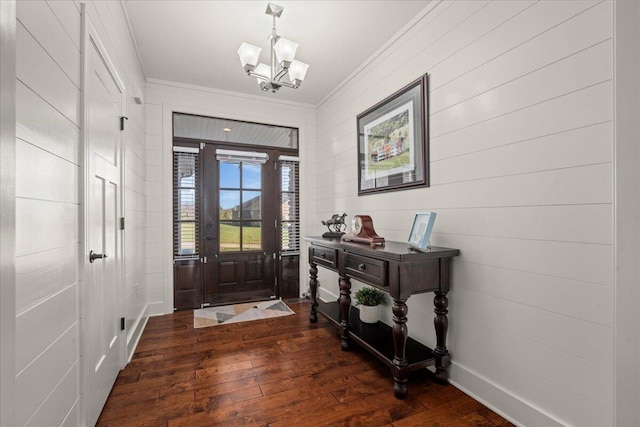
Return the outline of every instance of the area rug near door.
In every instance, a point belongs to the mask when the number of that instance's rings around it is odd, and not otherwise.
[[[225,324],[264,319],[291,315],[295,314],[282,300],[270,300],[270,301],[247,303],[231,305],[210,307],[194,310],[194,328],[200,328]]]

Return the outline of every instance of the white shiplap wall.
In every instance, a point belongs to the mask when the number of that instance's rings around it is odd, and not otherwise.
[[[299,142],[301,193],[301,233],[307,234],[308,224],[316,223],[315,186],[316,109],[311,105],[272,100],[268,98],[153,80],[146,85],[147,130],[146,155],[148,160],[147,171],[147,197],[146,240],[145,247],[146,283],[151,314],[163,314],[173,312],[172,199],[172,111],[212,117],[225,118],[299,128]],[[306,269],[301,267],[300,293],[306,292]],[[301,255],[301,266],[306,266],[306,253]]]
[[[461,249],[461,255],[454,261],[448,344],[453,356],[451,381],[521,425],[606,425],[613,423],[612,153],[612,5],[611,1],[444,1],[428,7],[422,17],[408,24],[403,35],[376,55],[318,107],[317,212],[320,219],[336,212],[372,215],[378,233],[392,240],[405,240],[415,211],[434,210],[438,215],[431,243]],[[356,115],[426,72],[430,74],[430,188],[357,197]],[[431,330],[433,307],[430,295],[416,295],[409,300],[409,334],[433,347],[436,338]],[[331,299],[337,294],[336,276],[321,270],[321,292]]]
[[[81,246],[79,185],[82,179],[80,153],[81,94],[80,65],[81,16],[79,2],[31,1],[17,3],[16,69],[16,343],[15,425],[78,425],[80,392],[79,345],[79,265],[85,257],[79,251]],[[125,237],[126,317],[130,350],[135,339],[135,326],[143,319],[146,299],[140,262],[143,240],[145,158],[144,143],[144,110],[127,97],[128,126],[125,135],[125,216],[128,220]],[[118,2],[97,2],[88,4],[88,10],[107,49],[127,88],[144,86],[144,80],[121,6]]]
[[[14,349],[15,339],[15,144],[16,140],[15,127],[15,88],[16,84],[15,71],[16,2],[0,1],[0,199],[0,425],[11,425],[14,421],[15,353]]]
[[[614,210],[615,272],[615,327],[615,423],[620,426],[640,426],[640,337],[640,237],[640,153],[640,80],[640,1],[619,1],[614,4],[614,78],[615,86],[614,124],[615,206]]]

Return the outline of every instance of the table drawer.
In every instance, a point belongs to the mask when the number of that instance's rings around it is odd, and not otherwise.
[[[388,262],[386,261],[370,258],[349,253],[345,254],[345,272],[346,276],[357,279],[370,284],[380,286],[388,286]]]
[[[310,259],[313,263],[327,267],[332,269],[337,270],[337,251],[334,249],[327,248],[315,246],[310,246]]]

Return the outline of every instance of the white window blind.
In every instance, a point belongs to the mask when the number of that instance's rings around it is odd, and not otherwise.
[[[174,147],[173,160],[174,202],[174,228],[173,232],[174,246],[174,259],[199,257],[199,184],[198,180],[199,156],[198,150],[181,147]]]
[[[255,152],[237,151],[233,150],[217,149],[216,152],[216,159],[219,161],[241,161],[247,163],[254,163],[263,164],[267,162],[270,157],[265,153]]]
[[[280,165],[281,191],[280,203],[281,209],[280,221],[281,225],[281,255],[286,256],[295,255],[299,255],[300,251],[300,228],[299,205],[299,162],[298,158],[286,156],[280,156],[279,161]]]

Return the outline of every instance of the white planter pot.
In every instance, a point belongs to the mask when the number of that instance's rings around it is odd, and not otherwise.
[[[359,308],[360,310],[359,315],[361,322],[366,323],[373,324],[378,322],[380,318],[379,309],[379,305],[373,306],[360,305]]]

